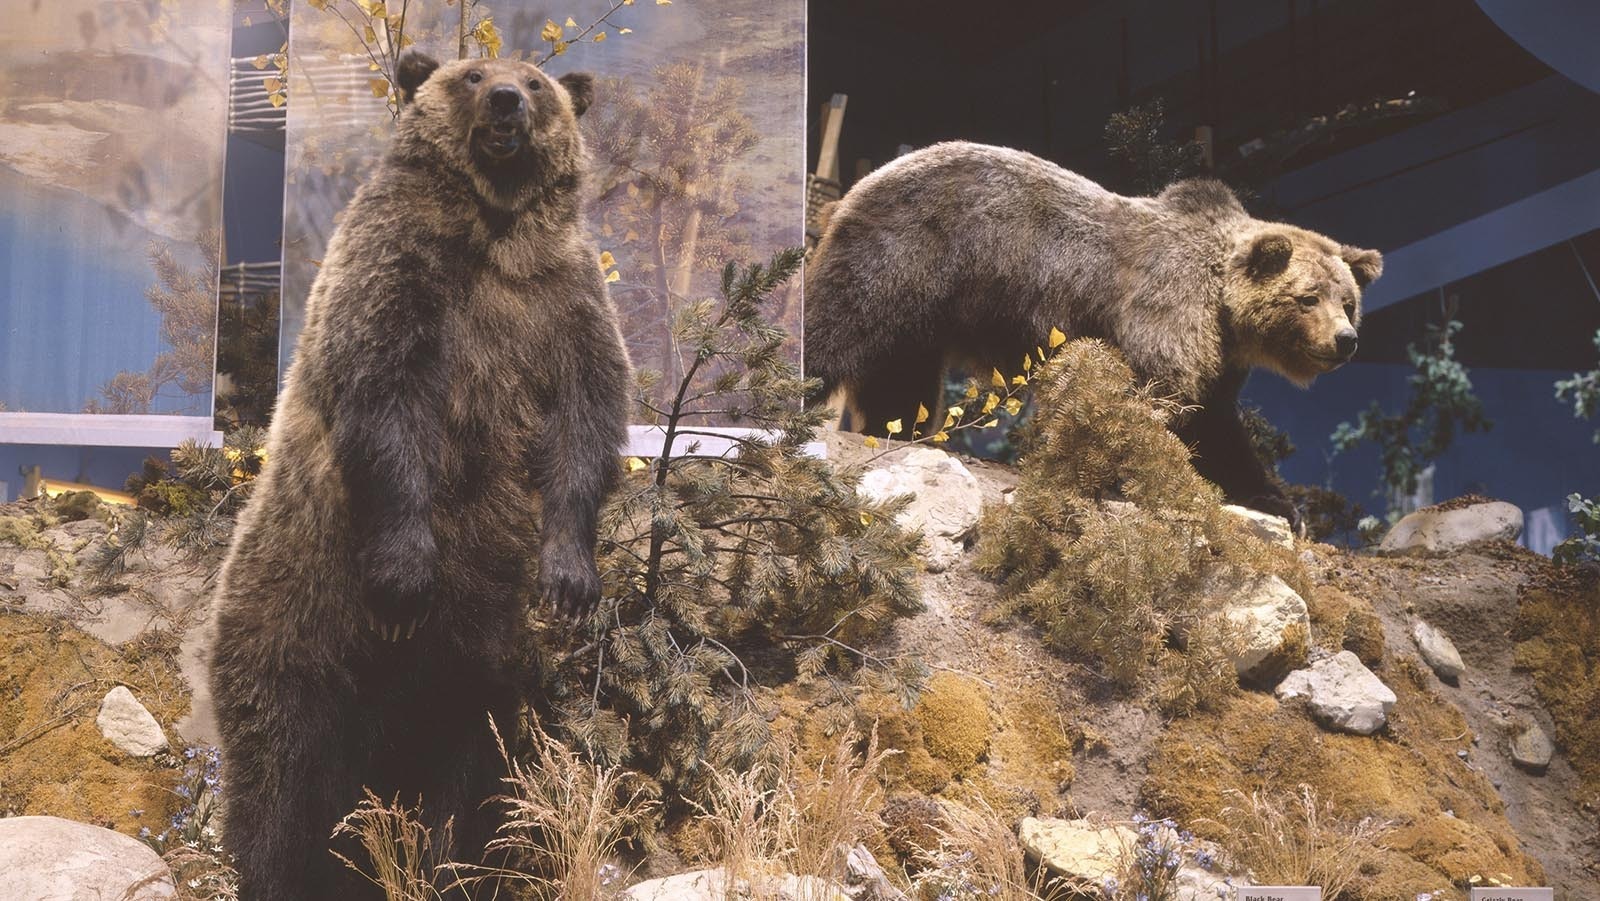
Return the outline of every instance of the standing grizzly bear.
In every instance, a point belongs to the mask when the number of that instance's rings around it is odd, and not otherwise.
[[[405,100],[391,148],[349,206],[312,287],[306,326],[272,422],[268,463],[244,512],[222,573],[212,678],[229,784],[224,839],[239,869],[241,897],[253,901],[367,897],[378,893],[330,855],[329,833],[369,787],[383,798],[421,805],[439,858],[477,861],[498,820],[489,804],[503,773],[486,719],[513,726],[520,700],[514,654],[525,633],[525,561],[538,554],[538,593],[550,608],[569,618],[588,612],[601,593],[594,555],[599,507],[619,468],[616,452],[626,432],[629,364],[593,245],[581,224],[579,196],[585,157],[577,122],[592,98],[586,74],[552,79],[530,64],[500,59],[438,63],[414,53],[401,60],[397,81]],[[453,819],[455,842],[440,848],[446,821]],[[543,522],[539,547],[532,547],[536,511]]]
[[[1029,153],[955,141],[914,152],[866,177],[838,204],[805,275],[805,360],[809,376],[821,378],[824,398],[841,389],[858,428],[881,431],[890,420],[912,421],[921,402],[942,422],[942,379],[950,362],[1011,373],[1054,326],[1072,338],[1099,337],[1119,348],[1136,374],[1193,409],[1174,429],[1193,449],[1197,471],[1220,487],[1229,501],[1296,519],[1280,484],[1257,460],[1237,410],[1237,397],[1251,366],[1269,368],[1302,385],[1349,360],[1356,350],[1361,290],[1382,272],[1378,252],[1347,247],[1305,229],[1251,218],[1226,186],[1211,180],[1184,181],[1150,198],[1125,198]]]

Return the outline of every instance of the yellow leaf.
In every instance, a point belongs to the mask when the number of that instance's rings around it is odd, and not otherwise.
[[[601,253],[599,259],[599,265],[603,271],[611,268],[616,265],[616,261],[611,251],[608,250]]]
[[[620,272],[613,270],[605,278],[606,283],[613,283],[619,281],[621,277]]]
[[[387,12],[385,2],[374,2],[370,5],[369,14],[376,18],[387,18]]]
[[[369,71],[379,71],[380,67],[377,63],[373,62],[374,63],[369,63]]]
[[[990,392],[986,397],[982,412],[985,414],[991,413],[1000,403],[1000,398],[995,392]]]
[[[914,424],[920,424],[928,420],[930,414],[925,405],[919,404],[919,405]]]
[[[965,395],[966,399],[971,400],[976,399],[979,395],[979,389],[975,381],[969,381],[966,387]]]
[[[1043,348],[1036,346],[1036,354],[1039,360],[1042,362],[1047,358],[1043,349]]]
[[[282,93],[274,93],[269,95],[269,100],[274,108],[279,108],[284,104],[286,99]]]
[[[937,444],[941,444],[949,440],[949,434],[945,431],[940,431],[940,432],[930,437],[930,442]]]
[[[864,512],[860,514],[860,520],[863,526],[870,526],[872,522],[872,516],[868,513]]]
[[[574,17],[569,16],[565,22],[565,27],[574,29],[579,27],[577,23],[573,18]]]
[[[282,80],[278,77],[272,77],[270,76],[263,79],[263,87],[270,93],[274,93],[280,91],[283,86]]]
[[[891,435],[902,433],[903,429],[903,419],[896,419],[886,423],[886,432]]]
[[[377,37],[375,30],[371,25],[366,25],[364,28],[364,38],[367,43],[376,43]]]
[[[606,33],[602,31],[602,32],[597,33],[593,39],[594,43],[598,43],[606,41]]]
[[[996,369],[992,370],[991,382],[995,388],[1004,388],[1006,385],[1006,381],[1003,375]]]
[[[259,70],[264,69],[269,63],[269,58],[265,55],[261,55],[254,58],[253,63],[254,67]]]
[[[875,436],[867,436],[864,440],[864,445],[869,448],[876,448],[880,447],[880,442]]]
[[[980,428],[986,429],[994,427],[999,424],[999,420],[997,418],[993,418],[981,424]]]
[[[955,425],[957,417],[953,414],[947,413],[946,419],[942,429],[949,429]]]
[[[369,86],[374,97],[383,97],[387,95],[389,88],[389,84],[386,78],[375,78],[369,80]]]
[[[1022,362],[1022,368],[1025,373],[1031,370],[1032,362],[1031,356],[1024,355]]]
[[[622,27],[624,28],[619,28],[619,33],[624,35],[633,33],[631,28]]]
[[[1067,339],[1063,332],[1053,326],[1049,333],[1048,340],[1049,347],[1053,349],[1065,343]]]
[[[964,408],[959,405],[954,405],[948,408],[948,415],[958,418],[964,414]]]
[[[552,20],[547,20],[540,33],[541,39],[548,42],[553,42],[559,40],[563,35],[562,28]]]
[[[1005,402],[1005,409],[1010,415],[1015,416],[1019,413],[1022,407],[1022,401],[1018,398],[1008,398]]]
[[[561,55],[565,53],[568,47],[567,41],[556,41],[553,48],[553,55]]]
[[[648,468],[648,464],[640,458],[636,457],[628,457],[626,460],[626,467],[628,471],[633,472],[643,470]]]
[[[1022,386],[1027,384],[1027,378],[1023,375],[1017,375],[1012,378],[1010,384],[1017,386]]]
[[[656,0],[656,5],[662,6],[667,5],[671,5],[672,0]]]

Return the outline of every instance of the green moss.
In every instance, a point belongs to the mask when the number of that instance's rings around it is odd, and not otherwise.
[[[39,522],[33,517],[7,515],[0,517],[0,542],[31,549],[44,549],[51,543],[41,535]]]
[[[1538,862],[1522,852],[1495,790],[1482,774],[1465,768],[1455,754],[1470,745],[1469,731],[1460,713],[1437,696],[1399,680],[1388,736],[1360,736],[1325,732],[1301,713],[1254,692],[1231,700],[1215,715],[1177,720],[1159,742],[1140,795],[1155,814],[1175,817],[1209,840],[1225,840],[1225,809],[1238,803],[1236,792],[1284,792],[1306,783],[1340,817],[1353,820],[1368,816],[1391,822],[1394,828],[1358,882],[1358,899],[1410,898],[1451,884],[1461,888],[1472,875],[1504,874],[1536,884],[1544,877]]]
[[[1586,569],[1550,567],[1522,590],[1514,631],[1516,667],[1529,673],[1541,701],[1555,722],[1555,742],[1591,793],[1600,794],[1600,575]]]
[[[989,752],[991,733],[988,692],[973,680],[942,671],[930,679],[915,710],[917,719],[921,726],[923,743],[930,755],[958,774],[968,770]]]

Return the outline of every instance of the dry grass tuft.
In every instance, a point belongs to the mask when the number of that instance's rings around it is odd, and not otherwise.
[[[845,855],[850,848],[882,830],[878,813],[883,794],[879,777],[885,759],[896,752],[880,749],[875,729],[859,752],[860,736],[847,732],[814,768],[801,767],[795,754],[784,755],[774,766],[758,766],[742,773],[720,771],[715,774],[710,801],[697,816],[709,831],[708,851],[712,862],[723,867],[734,884],[747,884],[758,899],[776,890],[763,877],[782,872],[819,877],[821,881],[800,885],[802,892],[824,889],[827,882],[842,882],[845,875]]]
[[[940,820],[933,828],[939,839],[937,848],[923,852],[923,868],[913,880],[914,896],[962,901],[989,899],[996,901],[1042,901],[1051,897],[1048,877],[1041,867],[1031,872],[1014,827],[980,797],[970,806],[944,804]]]
[[[1353,820],[1335,818],[1330,804],[1319,802],[1315,789],[1302,783],[1295,792],[1275,793],[1229,791],[1238,804],[1223,809],[1225,837],[1222,844],[1263,884],[1320,886],[1330,901],[1348,896],[1365,866],[1383,847],[1381,841],[1392,829],[1391,823],[1369,817]]]
[[[405,806],[396,798],[388,802],[366,789],[364,800],[340,821],[332,835],[353,838],[366,853],[368,865],[364,865],[337,851],[333,852],[345,865],[379,888],[388,901],[438,901],[443,895],[434,882],[440,867],[448,863],[439,856],[450,847],[450,831],[448,822],[440,835],[435,835],[421,822],[421,806]]]

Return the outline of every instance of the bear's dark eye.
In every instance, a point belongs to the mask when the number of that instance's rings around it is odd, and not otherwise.
[[[1356,309],[1354,303],[1346,303],[1343,308],[1347,319],[1353,319],[1355,314]]]
[[[530,80],[528,83],[528,87],[530,91],[538,92],[538,91],[542,90],[542,83],[537,80]]]
[[[476,84],[481,82],[483,77],[480,71],[469,71],[466,76],[467,83]]]
[[[1305,307],[1312,307],[1316,306],[1320,303],[1320,299],[1315,295],[1303,295],[1296,298],[1298,303]]]

